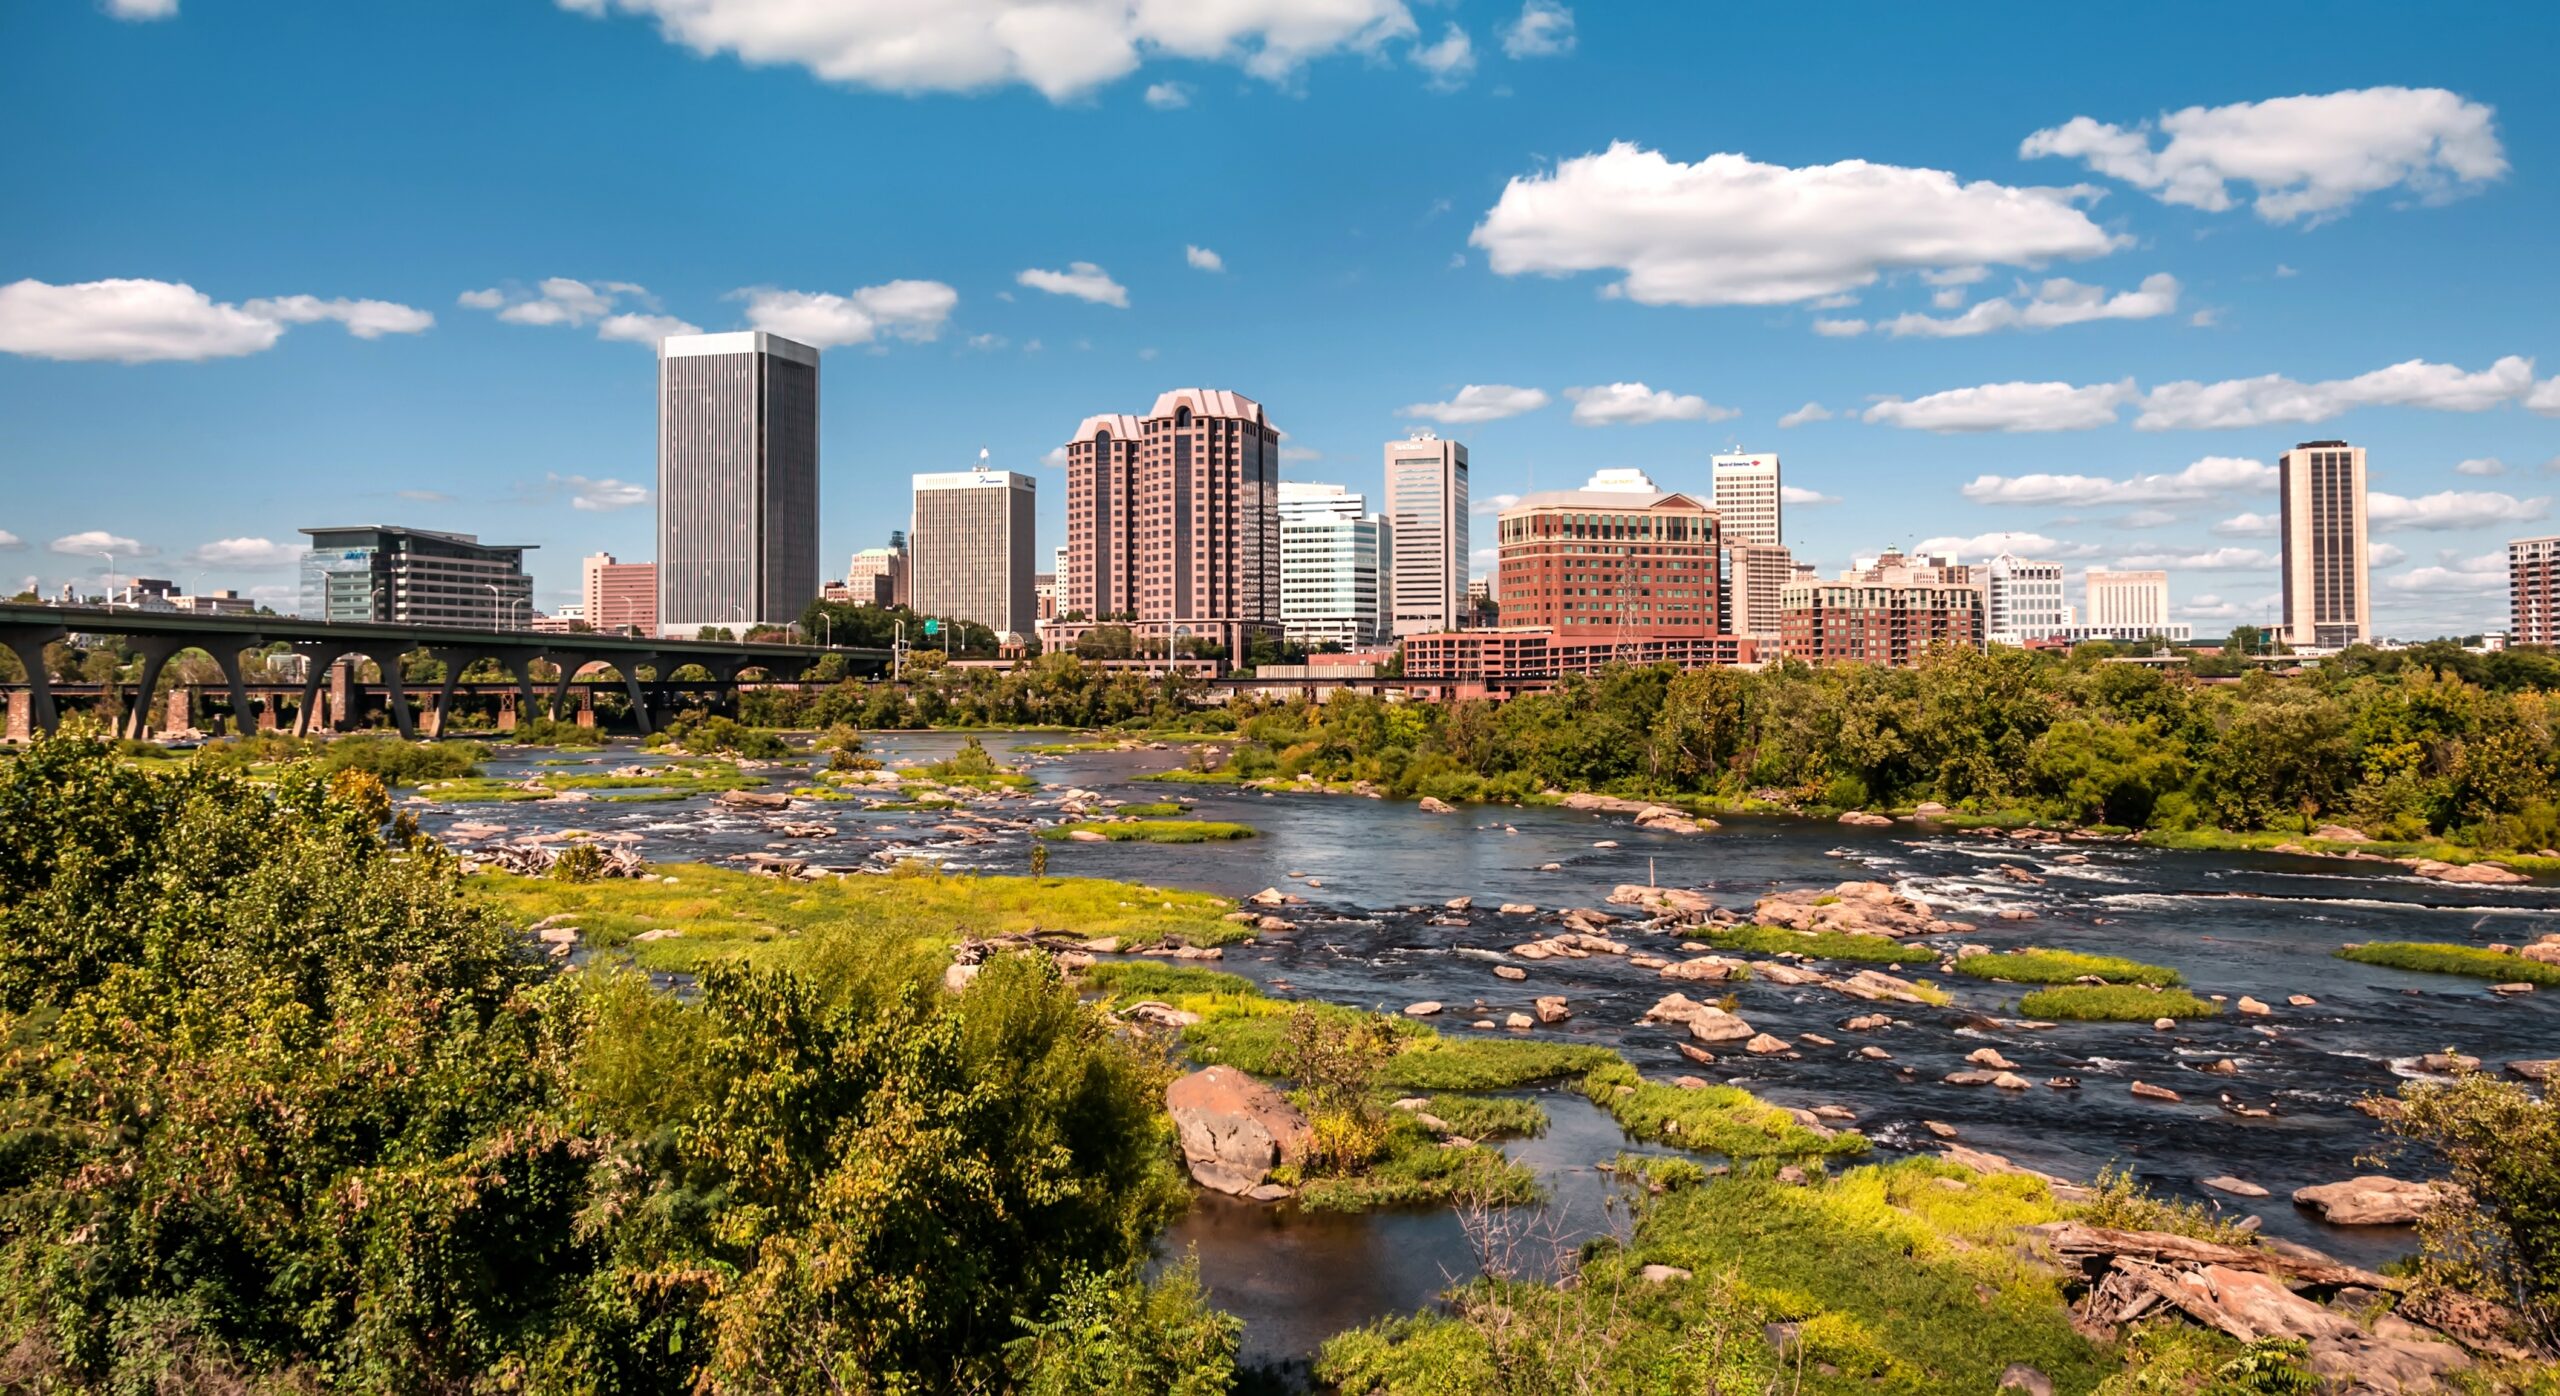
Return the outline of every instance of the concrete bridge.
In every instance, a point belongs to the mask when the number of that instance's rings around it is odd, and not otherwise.
[[[64,607],[0,603],[0,643],[16,654],[27,674],[28,723],[34,730],[54,731],[61,718],[44,660],[45,645],[74,635],[122,637],[142,661],[134,702],[123,720],[124,735],[140,737],[147,728],[151,699],[168,660],[189,649],[206,653],[222,670],[234,725],[245,729],[256,709],[241,659],[242,652],[284,643],[308,662],[292,731],[309,733],[334,667],[351,656],[375,662],[395,725],[405,738],[418,732],[400,665],[407,655],[423,651],[442,663],[444,674],[432,704],[433,731],[441,729],[467,669],[485,660],[513,675],[516,713],[532,713],[540,702],[533,665],[540,662],[557,668],[550,695],[551,716],[559,717],[580,674],[607,666],[618,676],[642,732],[652,730],[654,712],[669,711],[676,694],[696,689],[733,697],[742,675],[756,673],[774,682],[803,680],[830,654],[843,658],[848,675],[876,676],[891,665],[887,650],[772,643],[685,640],[377,623],[323,622],[274,617],[209,615],[119,607]],[[342,720],[350,707],[342,695],[336,707]],[[688,668],[701,671],[699,680],[678,677]]]

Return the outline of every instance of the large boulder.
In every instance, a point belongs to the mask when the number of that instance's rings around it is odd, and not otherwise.
[[[1195,1181],[1212,1190],[1242,1197],[1262,1188],[1271,1168],[1302,1159],[1311,1134],[1308,1122],[1278,1091],[1229,1066],[1212,1066],[1175,1079],[1166,1090],[1166,1106],[1175,1123],[1184,1159]]]
[[[2421,878],[2452,883],[2491,884],[2512,884],[2530,880],[2523,874],[2494,863],[2451,864],[2435,860],[2417,859],[2408,864],[2412,873]]]
[[[1621,884],[1614,888],[1606,899],[1610,904],[1634,906],[1655,915],[1678,914],[1703,914],[1713,910],[1715,906],[1704,894],[1686,889],[1659,887],[1634,884]]]
[[[1691,1036],[1701,1041],[1714,1042],[1745,1040],[1755,1036],[1755,1031],[1747,1022],[1714,1005],[1699,1003],[1678,992],[1664,997],[1644,1014],[1644,1022],[1682,1025],[1687,1028]]]
[[[1421,812],[1432,814],[1454,814],[1455,810],[1451,805],[1434,797],[1425,796],[1419,802],[1418,806]]]
[[[1889,884],[1875,881],[1849,881],[1826,891],[1807,889],[1776,893],[1758,900],[1753,919],[1761,923],[1801,931],[1832,931],[1902,938],[1950,933],[1958,927],[1933,915],[1925,906],[1897,894]]]
[[[2416,1222],[2424,1212],[2445,1198],[2440,1185],[2396,1179],[2380,1175],[2367,1175],[2334,1183],[2301,1188],[2292,1195],[2296,1205],[2317,1211],[2329,1224],[2342,1226],[2407,1225]]]
[[[732,808],[771,809],[788,809],[791,804],[791,797],[786,794],[740,790],[722,791],[714,800],[715,804]]]

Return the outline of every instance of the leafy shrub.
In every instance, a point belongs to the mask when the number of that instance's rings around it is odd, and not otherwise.
[[[387,786],[409,788],[429,781],[464,778],[478,775],[481,751],[475,744],[460,742],[417,743],[390,736],[355,735],[335,739],[322,748],[321,765],[325,771],[362,770],[379,778]]]
[[[581,842],[571,844],[562,849],[548,871],[548,875],[557,880],[573,882],[591,882],[601,877],[605,869],[605,859],[601,849],[590,843]]]
[[[1004,1349],[1007,1372],[1016,1396],[1227,1396],[1235,1379],[1234,1357],[1241,1335],[1241,1320],[1213,1308],[1199,1282],[1196,1261],[1187,1261],[1150,1283],[1131,1270],[1111,1277],[1084,1270],[1072,1275],[1045,1320],[1022,1324],[1027,1333]]]
[[[725,716],[714,715],[705,717],[681,717],[661,731],[665,742],[697,755],[727,753],[751,759],[766,760],[781,759],[789,754],[789,749],[779,735],[769,731],[745,726]]]
[[[528,721],[520,721],[513,731],[505,735],[505,740],[520,745],[577,749],[597,749],[606,744],[606,735],[600,728],[579,726],[576,722],[541,716]]]
[[[2385,1128],[2406,1146],[2423,1151],[2445,1166],[2468,1200],[2430,1209],[2421,1221],[2420,1274],[2429,1285],[2486,1298],[2514,1312],[2526,1338],[2548,1352],[2560,1352],[2560,1102],[2535,1098],[2517,1085],[2466,1071],[2450,1083],[2416,1082],[2403,1088],[2400,1111],[2385,1116]]]

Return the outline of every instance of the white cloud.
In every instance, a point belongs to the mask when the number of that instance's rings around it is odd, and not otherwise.
[[[2467,476],[2480,477],[2492,477],[2502,475],[2506,472],[2506,467],[2502,461],[2496,458],[2474,458],[2460,461],[2453,467],[2456,473]]]
[[[395,497],[411,502],[432,503],[446,503],[453,502],[453,496],[440,491],[421,489],[401,489],[394,491]]]
[[[1797,486],[1781,486],[1781,498],[1783,503],[1803,507],[1821,507],[1839,503],[1839,497],[1826,495],[1814,490]]]
[[[1486,516],[1496,515],[1519,504],[1522,496],[1516,493],[1499,493],[1477,497],[1472,500],[1470,514]]]
[[[594,323],[599,340],[656,346],[659,340],[672,335],[700,333],[699,327],[680,318],[661,313],[658,301],[641,285],[620,281],[589,282],[575,278],[553,277],[542,279],[532,291],[494,287],[463,292],[457,299],[465,307],[496,312],[500,321],[527,326],[581,328]],[[639,309],[624,308],[627,301]]]
[[[2394,544],[2387,542],[2369,543],[2368,552],[2369,565],[2377,567],[2386,567],[2398,564],[2406,559],[2407,554],[2405,550]]]
[[[1945,317],[1908,313],[1874,325],[1878,332],[1898,337],[1965,337],[2010,328],[2043,329],[2098,320],[2128,320],[2154,318],[2175,312],[2181,286],[2173,275],[2158,273],[2144,279],[2138,289],[2109,295],[2103,288],[2063,278],[2051,278],[2030,289],[2021,284],[2017,299],[1996,298],[1976,303],[1960,315]],[[1948,288],[1956,300],[1939,304],[1961,303],[1961,288]]]
[[[1685,164],[1625,141],[1602,152],[1569,159],[1547,173],[1514,177],[1469,240],[1488,252],[1493,270],[1506,275],[1614,270],[1624,274],[1605,291],[1651,305],[1777,304],[1820,299],[1870,284],[1887,271],[2026,265],[2105,254],[2119,244],[2075,205],[2073,191],[1960,182],[1949,172],[1852,161],[1799,168],[1765,164],[1728,152]]]
[[[1920,541],[1912,551],[1919,554],[1951,556],[1959,560],[1967,558],[1984,559],[2004,553],[2041,560],[2086,558],[2097,555],[2101,550],[2093,545],[2061,541],[2039,533],[2016,531],[1994,531],[1967,537],[1941,536]]]
[[[1280,459],[1285,463],[1307,463],[1323,459],[1323,452],[1317,449],[1284,444],[1280,450]]]
[[[1063,468],[1068,462],[1069,456],[1065,445],[1060,445],[1053,448],[1041,458],[1041,464],[1053,468]]]
[[[982,333],[969,337],[965,342],[967,349],[986,352],[1008,347],[1010,342],[1005,336],[993,333]]]
[[[1028,268],[1018,275],[1017,282],[1024,286],[1055,294],[1071,296],[1097,303],[1126,308],[1128,304],[1126,288],[1113,280],[1098,264],[1080,261],[1072,263],[1066,272]]]
[[[2545,415],[2560,416],[2560,375],[2554,378],[2535,384],[2524,399],[2524,405],[2534,412]]]
[[[2075,474],[2033,473],[2019,476],[1981,475],[1961,488],[1962,497],[1977,503],[2035,506],[2069,506],[2134,505],[2199,500],[2222,494],[2271,488],[2278,478],[2275,468],[2255,459],[2206,456],[2175,472],[2139,474],[2123,479]]]
[[[2171,510],[2156,508],[2146,508],[2133,511],[2121,517],[2117,522],[2118,526],[2131,529],[2146,529],[2164,527],[2178,521],[2179,515]]]
[[[199,546],[185,555],[186,562],[202,566],[246,570],[263,570],[292,566],[302,557],[305,549],[299,545],[280,543],[261,537],[242,537],[216,540]]]
[[[1776,424],[1781,428],[1790,428],[1800,425],[1832,419],[1835,414],[1817,402],[1809,401],[1802,406],[1780,417]]]
[[[1866,319],[1852,318],[1817,318],[1812,323],[1812,327],[1817,334],[1827,337],[1852,337],[1866,333],[1872,327]]]
[[[2532,387],[2532,359],[2507,355],[2480,372],[2413,359],[2347,379],[2302,383],[2276,374],[2207,384],[2187,380],[2158,386],[2147,392],[2135,424],[2139,429],[2230,428],[2321,421],[2361,406],[2398,406],[2450,411],[2481,411],[2526,395]]]
[[[592,512],[611,512],[648,503],[651,492],[647,487],[610,478],[592,479],[583,476],[554,474],[547,477],[550,485],[568,492],[574,509]]]
[[[360,338],[423,331],[434,323],[429,313],[386,301],[318,298],[306,295],[251,300],[238,305],[216,302],[190,285],[143,279],[115,279],[59,285],[25,279],[0,287],[0,352],[60,360],[191,361],[247,355],[270,349],[292,324],[335,319]]]
[[[2120,557],[2117,564],[2120,568],[2142,570],[2196,571],[2258,571],[2276,567],[2280,560],[2275,554],[2259,549],[2240,547],[2224,547],[2197,552],[2181,553],[2161,552]]]
[[[24,540],[18,536],[4,529],[0,529],[0,551],[14,551],[21,550],[26,546]]]
[[[2280,532],[2281,521],[2278,515],[2254,512],[2244,512],[2212,525],[2211,532],[2223,537],[2274,537]]]
[[[1144,99],[1147,105],[1158,110],[1174,110],[1188,107],[1191,101],[1189,90],[1183,83],[1167,81],[1153,84],[1145,88]]]
[[[2424,531],[2459,530],[2540,519],[2548,512],[2549,498],[2519,499],[2506,493],[2449,491],[2413,498],[2377,491],[2367,492],[2367,518],[2375,531],[2419,530]]]
[[[1430,45],[1416,45],[1410,52],[1411,61],[1428,75],[1427,86],[1437,92],[1452,92],[1464,86],[1475,71],[1476,60],[1471,39],[1462,27],[1453,22],[1447,25],[1442,40]]]
[[[1186,245],[1185,256],[1187,265],[1193,269],[1216,273],[1225,271],[1222,257],[1213,250],[1195,245]]]
[[[1403,0],[912,0],[908,3],[779,3],[775,0],[557,0],[564,8],[597,17],[617,12],[654,18],[663,37],[704,54],[732,54],[748,64],[795,64],[836,83],[900,92],[964,92],[1021,82],[1060,102],[1125,76],[1150,57],[1233,62],[1260,79],[1285,84],[1309,61],[1341,50],[1373,54],[1387,40],[1412,37],[1416,26]]]
[[[2093,170],[2150,191],[2164,201],[2218,212],[2232,207],[2231,182],[2245,182],[2255,189],[2255,209],[2269,223],[2333,216],[2367,194],[2402,186],[2432,203],[2467,193],[2506,174],[2508,165],[2494,129],[2494,109],[2444,90],[2381,87],[2204,108],[2191,107],[2162,115],[2155,125],[2169,140],[2155,149],[2152,122],[2125,128],[2084,116],[2026,137],[2020,155],[2078,158]]]
[[[858,289],[846,295],[767,289],[745,290],[748,322],[755,328],[822,349],[849,344],[868,343],[883,336],[913,341],[929,341],[938,337],[959,299],[955,289],[938,281],[903,279]]]
[[[2135,384],[2128,379],[2119,382],[2077,386],[2062,382],[2011,382],[1948,390],[1907,401],[1899,398],[1883,398],[1861,414],[1864,421],[1933,432],[2029,432],[2085,429],[2115,422],[2119,406],[2135,397]]]
[[[159,550],[133,539],[112,534],[104,530],[89,530],[55,538],[48,546],[50,552],[60,555],[84,557],[111,554],[120,558],[144,558],[157,556]]]
[[[1566,388],[1565,396],[1575,404],[1571,420],[1581,426],[1644,424],[1681,420],[1723,421],[1739,415],[1738,409],[1718,406],[1700,396],[1653,389],[1641,382],[1618,382],[1600,386]]]
[[[2501,552],[2451,560],[2449,564],[2418,567],[2385,579],[2385,586],[2393,591],[2444,594],[2496,594],[2506,590],[2510,578],[2505,555]]]
[[[1577,42],[1573,10],[1555,0],[1527,0],[1518,18],[1502,30],[1503,49],[1506,55],[1516,60],[1560,56],[1573,50]]]
[[[701,332],[699,327],[677,317],[661,314],[635,313],[609,315],[599,325],[598,338],[606,341],[639,343],[654,346],[662,339],[673,336],[697,334]]]
[[[104,9],[113,18],[129,21],[149,21],[176,17],[179,10],[179,0],[105,0]]]
[[[1503,385],[1482,385],[1468,384],[1447,402],[1410,404],[1398,411],[1400,416],[1422,418],[1445,424],[1461,424],[1491,421],[1518,415],[1541,408],[1551,401],[1550,395],[1541,389]]]

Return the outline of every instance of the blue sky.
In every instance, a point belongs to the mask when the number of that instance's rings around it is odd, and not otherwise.
[[[1062,537],[1063,478],[1043,460],[1088,412],[1143,409],[1166,387],[1227,386],[1261,399],[1290,438],[1289,476],[1378,488],[1380,442],[1424,424],[1469,444],[1480,500],[1639,466],[1667,487],[1704,489],[1708,455],[1732,442],[1785,457],[1791,544],[1829,569],[1886,546],[1956,539],[1972,557],[2007,539],[2078,566],[2154,562],[2200,631],[2273,616],[2272,461],[2293,441],[2340,436],[2372,448],[2379,629],[2411,637],[2503,625],[2502,542],[2551,530],[2560,416],[2552,240],[2560,119],[2543,67],[2560,20],[2550,6],[2147,6],[2120,14],[1870,5],[1807,16],[1778,7],[1380,0],[18,0],[0,28],[0,582],[135,571],[289,597],[298,527],[391,521],[534,544],[543,605],[569,599],[584,551],[652,552],[653,332],[762,326],[823,340],[823,542],[831,563],[904,519],[909,474],[993,460],[1040,474],[1046,546]]]

